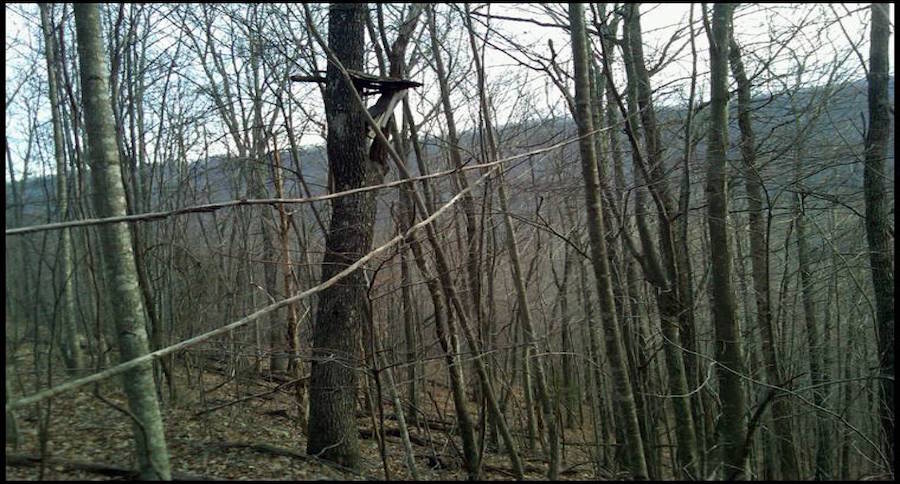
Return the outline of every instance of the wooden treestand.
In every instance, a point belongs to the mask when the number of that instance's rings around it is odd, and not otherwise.
[[[395,108],[407,93],[407,89],[422,86],[422,83],[399,78],[383,77],[347,69],[355,87],[362,96],[377,94],[381,95],[374,105],[370,106],[368,110],[380,130],[385,130],[393,114]],[[296,74],[290,76],[290,80],[296,82],[312,82],[323,83],[327,81],[323,71],[318,71],[316,75],[309,76]],[[370,128],[367,134],[370,156],[386,167],[384,153],[377,154],[372,150],[375,137],[374,131]]]
[[[417,82],[404,79],[378,76],[348,69],[350,76],[361,95],[366,96],[376,94],[382,94],[400,91],[414,87],[419,87],[424,84]],[[296,82],[314,82],[323,83],[327,81],[323,71],[319,71],[316,75],[302,75],[296,74],[290,76],[290,80]]]

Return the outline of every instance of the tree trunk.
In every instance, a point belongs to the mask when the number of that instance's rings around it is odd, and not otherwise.
[[[627,128],[632,134],[633,157],[637,166],[634,174],[645,180],[657,208],[659,252],[654,244],[640,206],[636,210],[639,232],[645,261],[642,265],[645,276],[656,288],[656,298],[662,332],[666,340],[663,346],[668,374],[669,394],[685,395],[689,393],[682,351],[680,328],[693,323],[692,308],[683,298],[687,281],[681,273],[676,253],[673,220],[676,208],[664,174],[663,148],[660,141],[661,135],[654,108],[649,74],[644,61],[639,9],[638,4],[631,4],[628,8],[623,29],[625,45],[623,51],[627,69],[629,89],[627,94],[630,113],[639,112],[645,149],[642,155],[636,140],[635,118],[631,118]],[[678,467],[676,477],[699,478],[698,468],[699,460],[691,402],[688,396],[676,396],[670,399],[675,416],[676,426]],[[636,202],[642,205],[638,191]]]
[[[742,354],[742,338],[737,317],[732,280],[732,262],[729,246],[727,224],[728,206],[726,162],[728,115],[728,42],[732,22],[733,4],[716,4],[713,11],[712,28],[708,33],[710,44],[711,98],[707,159],[708,163],[707,181],[708,227],[710,240],[712,307],[715,334],[716,358],[718,365],[719,394],[722,406],[719,424],[719,440],[724,477],[731,479],[745,478],[746,453],[744,447],[746,428],[745,423],[745,396],[740,375],[744,374]]]
[[[825,382],[822,353],[822,341],[820,337],[816,319],[812,278],[810,272],[809,250],[805,232],[805,210],[803,194],[797,194],[796,205],[796,226],[795,235],[797,240],[798,250],[797,260],[802,290],[802,297],[804,312],[804,320],[806,324],[810,378],[813,389],[813,403],[818,406],[824,406],[824,389],[821,385]],[[823,414],[815,413],[815,443],[814,474],[815,480],[831,480],[831,438],[828,427],[830,423]]]
[[[771,310],[771,293],[769,281],[769,252],[766,225],[762,203],[763,182],[756,165],[756,144],[751,117],[751,100],[750,83],[745,73],[740,50],[732,35],[730,39],[729,57],[731,70],[738,86],[738,122],[741,134],[740,146],[745,173],[744,178],[748,201],[749,234],[753,284],[756,306],[756,320],[761,336],[765,370],[763,377],[768,384],[778,385],[784,380],[774,343],[775,339]],[[783,396],[772,401],[772,418],[776,424],[773,429],[778,445],[780,475],[775,477],[790,480],[799,480],[799,474],[789,400]]]
[[[872,278],[875,294],[877,318],[876,327],[880,373],[880,415],[883,449],[889,464],[889,473],[894,474],[894,338],[894,283],[892,238],[884,184],[887,149],[891,131],[891,107],[888,92],[890,22],[889,17],[890,4],[872,4],[871,42],[868,91],[869,119],[866,143],[864,172],[865,214]]]
[[[45,55],[48,72],[48,84],[56,166],[56,192],[59,221],[68,220],[69,202],[63,134],[57,77],[56,45],[50,13],[50,4],[39,4],[42,28],[45,42]],[[82,344],[86,343],[78,330],[75,304],[73,254],[70,229],[62,229],[60,235],[59,263],[61,268],[62,289],[60,317],[62,328],[62,347],[65,363],[71,373],[85,368],[86,362]]]
[[[569,12],[575,68],[577,117],[579,135],[585,137],[579,142],[587,206],[587,221],[591,245],[591,255],[601,307],[607,352],[615,387],[614,396],[616,407],[622,413],[625,424],[626,447],[631,475],[633,479],[644,479],[647,475],[647,468],[642,441],[620,328],[616,318],[605,239],[602,233],[603,219],[600,185],[595,148],[592,138],[594,131],[590,98],[589,66],[583,7],[581,4],[569,4]]]
[[[366,313],[366,282],[361,268],[320,293],[313,337],[310,392],[309,438],[307,452],[352,468],[360,466],[360,456],[355,412],[358,377],[356,368],[363,364],[356,343],[360,337]],[[325,102],[328,129],[327,152],[335,191],[342,191],[382,182],[384,170],[370,159],[366,150],[366,123],[361,110],[353,101],[353,86],[346,82],[337,66],[329,63],[326,77]],[[371,250],[376,208],[373,191],[332,199],[332,213],[321,272],[322,281],[326,281]],[[364,22],[366,5],[362,4],[332,4],[329,9],[328,45],[346,68],[362,71],[364,54]]]
[[[407,366],[407,394],[410,421],[415,423],[418,417],[414,410],[418,408],[418,385],[416,367],[417,355],[415,330],[417,323],[414,312],[414,307],[409,262],[409,252],[406,246],[400,248],[401,282],[401,298],[404,327],[406,360]],[[405,189],[401,189],[399,196],[400,204],[400,228],[404,233],[414,224],[415,214],[410,199]]]
[[[99,217],[125,216],[125,196],[121,180],[118,152],[115,137],[111,104],[108,95],[108,75],[100,30],[100,12],[98,4],[78,4],[74,7],[81,75],[82,95],[96,211]],[[138,284],[129,231],[126,224],[120,223],[98,227],[111,298],[117,303],[112,305],[117,328],[121,359],[123,362],[148,354],[148,344],[142,301]],[[142,480],[158,479],[167,480],[171,478],[170,466],[161,417],[154,387],[151,363],[148,362],[124,374],[124,385],[130,409],[135,418],[134,429],[139,469]]]
[[[564,405],[564,422],[566,428],[576,428],[576,414],[580,406],[580,393],[577,384],[578,367],[575,358],[576,350],[572,334],[577,334],[572,327],[569,308],[568,287],[569,276],[573,265],[573,254],[567,245],[565,249],[563,275],[558,285],[562,344],[562,396],[561,400]]]

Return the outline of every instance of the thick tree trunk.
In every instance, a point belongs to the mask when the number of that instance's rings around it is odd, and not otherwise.
[[[515,475],[520,479],[524,477],[524,467],[516,449],[516,444],[511,435],[491,386],[486,366],[480,357],[481,347],[472,328],[468,314],[456,290],[452,277],[452,271],[446,255],[439,242],[436,229],[430,224],[425,224],[425,229],[429,244],[435,256],[436,270],[443,292],[457,315],[465,337],[475,355],[474,360],[478,374],[484,385],[485,394],[491,411],[498,422],[499,428],[509,454]],[[368,121],[373,124],[373,131],[381,146],[390,156],[405,179],[411,176],[404,164],[382,133],[380,128],[374,127],[374,121],[366,111],[361,111]],[[431,213],[423,197],[417,192],[413,191],[417,211],[427,218]],[[328,67],[338,69],[339,59],[314,30],[317,41],[328,49],[332,63]],[[362,99],[356,91],[350,90],[349,94],[357,106],[364,108]],[[485,179],[498,168],[494,168],[483,176],[479,181]],[[405,114],[411,118],[408,105],[404,104]],[[344,71],[342,75],[349,79],[349,75]],[[334,33],[333,28],[328,35]]]
[[[590,98],[589,66],[583,7],[581,4],[569,4],[569,12],[575,68],[577,115],[579,135],[586,137],[579,142],[582,160],[582,171],[584,178],[591,252],[600,302],[608,357],[610,361],[615,391],[615,406],[622,414],[625,425],[626,447],[631,475],[634,479],[644,479],[647,475],[647,468],[642,441],[620,328],[616,319],[606,248],[606,241],[602,233],[603,219],[599,177],[595,147],[591,137],[594,131]]]
[[[875,296],[877,317],[876,326],[880,372],[880,415],[883,449],[890,466],[890,475],[894,474],[894,286],[892,235],[889,231],[890,224],[884,184],[888,142],[891,131],[891,106],[888,94],[889,70],[889,37],[890,33],[889,4],[872,4],[871,42],[868,91],[869,119],[865,155],[864,180],[866,228],[870,254],[870,263]]]
[[[82,95],[96,211],[99,218],[125,215],[125,196],[121,180],[119,161],[108,89],[108,75],[100,30],[100,13],[98,4],[78,4],[74,7],[81,75]],[[141,296],[138,283],[129,232],[126,223],[101,226],[98,230],[104,255],[104,261],[111,298],[117,303],[112,305],[114,319],[116,323],[122,362],[145,355],[149,350]],[[134,430],[139,468],[142,479],[171,479],[171,474],[163,427],[152,376],[152,366],[149,362],[125,373],[123,380],[130,409],[135,417]]]
[[[361,268],[320,293],[313,337],[310,392],[309,438],[307,452],[352,468],[359,467],[360,457],[355,413],[358,376],[356,368],[363,365],[357,345],[366,316],[366,282]],[[353,86],[346,82],[337,66],[330,63],[326,75],[325,103],[328,126],[327,147],[329,166],[335,191],[342,191],[382,182],[384,169],[369,158],[366,148],[366,123],[360,108],[353,101]],[[332,213],[321,272],[322,281],[327,280],[371,250],[376,208],[373,191],[336,198],[332,202]],[[363,71],[365,4],[332,4],[329,9],[328,44],[345,68]]]
[[[739,479],[745,477],[746,454],[744,447],[746,429],[745,422],[745,398],[741,375],[743,375],[742,338],[737,317],[732,280],[732,263],[727,230],[728,201],[726,163],[728,116],[728,42],[732,22],[733,4],[716,4],[713,11],[712,28],[708,33],[710,42],[711,97],[707,158],[708,162],[707,183],[708,223],[710,240],[712,305],[719,389],[722,411],[719,422],[719,441],[724,478]]]

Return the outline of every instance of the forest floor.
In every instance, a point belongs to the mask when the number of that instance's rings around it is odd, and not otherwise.
[[[268,375],[232,377],[225,370],[208,367],[202,372],[195,366],[189,377],[185,365],[175,364],[176,399],[172,400],[163,384],[163,416],[174,478],[254,480],[384,480],[385,471],[377,440],[373,435],[373,420],[362,399],[357,413],[363,466],[357,471],[342,469],[305,455],[306,437],[298,424],[296,394],[288,376]],[[6,443],[6,480],[121,480],[133,478],[134,458],[132,428],[128,415],[122,411],[127,406],[119,379],[115,378],[69,393],[16,411],[15,419],[19,437],[18,447]],[[448,437],[448,425],[452,431],[454,417],[452,401],[444,384],[432,381],[425,390],[430,395],[422,405],[432,428],[409,426],[420,480],[464,480],[459,436]],[[593,471],[585,442],[590,440],[590,418],[585,414],[583,429],[566,429],[561,479],[593,479]],[[411,479],[390,401],[385,397],[384,412],[385,444],[390,480]],[[11,380],[7,388],[16,396],[36,392],[36,374],[29,355],[18,353],[15,368],[7,373]],[[514,476],[506,454],[487,451],[482,464],[483,480],[512,480]],[[535,451],[522,450],[528,479],[544,479],[547,464],[539,443]],[[40,429],[48,408],[46,449],[41,453]],[[520,419],[506,415],[516,434]],[[55,385],[67,378],[56,368]],[[479,416],[474,402],[470,402],[473,419]],[[41,388],[46,388],[47,374],[43,375]],[[258,396],[233,403],[252,394]],[[377,417],[374,427],[381,429]]]

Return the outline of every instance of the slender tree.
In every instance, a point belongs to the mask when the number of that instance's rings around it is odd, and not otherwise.
[[[756,142],[751,116],[751,101],[750,82],[745,71],[739,46],[732,35],[730,39],[729,57],[732,74],[737,83],[738,105],[738,122],[741,134],[740,149],[743,161],[745,189],[747,193],[751,265],[756,308],[756,321],[761,337],[765,381],[776,385],[783,381],[783,377],[776,350],[771,309],[770,271],[765,214],[762,204],[763,185],[757,162]],[[792,480],[799,479],[798,465],[788,398],[776,398],[772,404],[772,418],[779,423],[773,429],[778,445],[778,457],[781,478]]]
[[[123,188],[108,85],[109,74],[106,64],[100,26],[100,9],[98,4],[76,4],[74,8],[79,59],[81,68],[82,101],[96,212],[99,217],[125,216],[125,196]],[[117,331],[120,355],[123,362],[148,354],[148,340],[143,306],[128,227],[124,222],[98,227],[110,299],[117,302],[112,306]],[[169,460],[159,407],[154,386],[151,363],[147,362],[123,374],[124,386],[131,412],[134,417],[133,426],[140,477],[147,480],[168,480],[171,476]]]
[[[719,442],[724,476],[731,479],[742,478],[745,474],[745,395],[741,377],[743,373],[742,341],[732,283],[732,264],[727,227],[728,201],[726,163],[728,120],[728,42],[732,25],[733,4],[714,4],[712,26],[708,33],[710,45],[711,98],[707,158],[707,180],[708,226],[710,244],[713,324],[715,332],[715,357],[718,364],[717,372],[722,413],[719,419]]]
[[[894,308],[893,237],[890,226],[884,181],[886,176],[885,163],[891,127],[891,108],[888,94],[889,48],[890,23],[889,18],[890,4],[872,3],[871,8],[871,43],[868,76],[868,94],[869,120],[865,146],[864,177],[865,211],[866,229],[870,255],[870,262],[877,314],[876,328],[880,375],[879,394],[880,404],[879,409],[882,435],[883,449],[890,466],[889,473],[894,475]]]
[[[522,268],[520,250],[516,239],[508,204],[508,198],[502,171],[496,175],[499,198],[511,268],[518,306],[518,317],[523,326],[525,340],[535,354],[540,354],[542,350],[535,332],[531,310],[527,295],[525,278]],[[557,421],[543,361],[536,357],[533,361],[534,375],[538,400],[543,411],[544,422],[548,435],[549,464],[547,474],[549,480],[558,480],[560,457],[559,452],[560,440]],[[479,98],[484,131],[484,140],[489,162],[498,159],[497,146],[486,87],[485,76],[476,48],[474,30],[467,15],[467,23],[470,42],[475,60],[479,90]]]
[[[659,247],[662,257],[657,257],[657,249],[649,235],[642,211],[638,210],[637,216],[643,249],[642,259],[648,261],[642,266],[648,279],[657,287],[657,303],[662,331],[668,341],[664,346],[670,393],[677,395],[685,395],[689,392],[682,354],[680,328],[694,324],[690,315],[694,310],[685,301],[687,279],[680,275],[679,259],[676,253],[675,229],[673,222],[676,206],[665,177],[662,140],[653,101],[649,73],[645,64],[641,31],[639,6],[631,3],[627,8],[624,29],[626,55],[631,65],[627,67],[629,82],[635,86],[628,96],[635,95],[639,110],[645,149],[641,154],[638,145],[633,144],[635,162],[641,175],[648,180],[648,188],[656,202]],[[698,477],[697,466],[699,462],[693,416],[689,399],[685,396],[676,396],[670,399],[675,414],[677,445],[680,473],[689,478]],[[634,130],[634,125],[630,122],[627,129]]]
[[[806,231],[806,195],[802,192],[795,195],[795,235],[797,242],[797,259],[801,288],[801,293],[808,348],[808,366],[810,374],[810,382],[813,387],[813,404],[823,407],[825,394],[823,386],[826,380],[823,364],[823,347],[816,316],[813,288],[814,281],[811,274],[810,248]],[[814,438],[815,455],[813,463],[815,480],[831,480],[831,443],[828,429],[829,423],[823,416],[817,416],[816,421]],[[802,148],[798,148],[798,154],[795,155],[798,175]]]
[[[582,173],[584,179],[587,210],[587,221],[591,250],[591,256],[600,302],[607,353],[611,365],[614,388],[614,406],[622,413],[625,426],[625,444],[632,479],[643,479],[647,477],[647,468],[642,441],[621,333],[617,319],[611,284],[609,262],[607,257],[606,240],[602,233],[603,217],[599,175],[595,147],[590,88],[588,51],[583,4],[573,3],[569,5],[569,11],[575,71],[575,91],[578,131],[582,138],[579,143],[581,155]]]
[[[56,194],[60,222],[68,219],[69,201],[65,154],[59,96],[59,86],[57,78],[56,41],[53,31],[54,27],[51,21],[50,4],[39,4],[45,44],[45,56],[48,72],[48,84],[56,166]],[[83,368],[85,364],[84,353],[82,349],[83,337],[78,330],[75,305],[73,254],[70,230],[64,229],[60,234],[59,263],[61,267],[62,287],[62,307],[60,313],[61,322],[62,346],[65,362],[70,371],[76,371]]]

